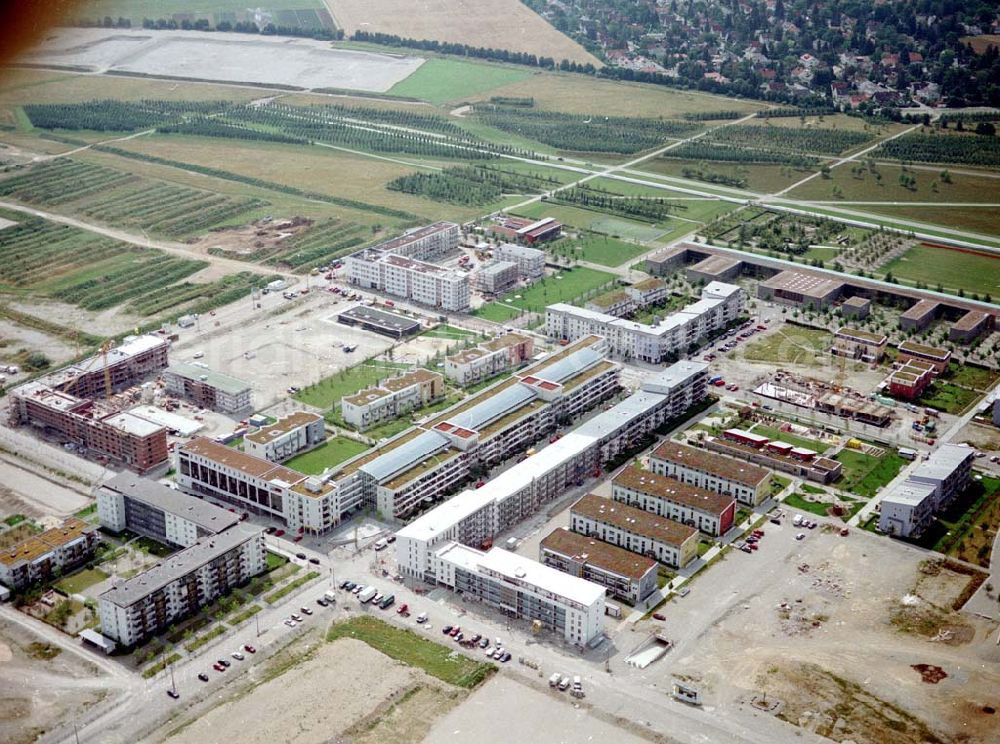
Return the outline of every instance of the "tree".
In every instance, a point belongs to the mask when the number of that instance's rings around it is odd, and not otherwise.
[[[48,368],[51,363],[47,356],[41,352],[32,352],[25,358],[24,366],[32,370],[42,370]]]
[[[996,129],[994,124],[990,122],[981,122],[977,124],[975,131],[977,135],[986,136],[995,136],[996,132]]]

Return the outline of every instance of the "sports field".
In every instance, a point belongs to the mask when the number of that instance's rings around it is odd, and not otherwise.
[[[533,73],[528,67],[513,67],[434,58],[428,60],[406,78],[393,86],[388,92],[392,95],[411,97],[438,104],[450,101],[459,101],[486,91],[531,77]]]
[[[966,292],[975,292],[1000,297],[1000,258],[986,255],[919,244],[882,268],[899,278],[926,282],[932,289],[939,283],[948,289],[955,290],[962,289]]]

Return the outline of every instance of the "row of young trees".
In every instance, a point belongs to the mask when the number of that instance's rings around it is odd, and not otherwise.
[[[749,149],[729,146],[697,140],[683,144],[665,153],[661,157],[693,160],[727,162],[746,164],[772,164],[787,165],[796,168],[805,168],[815,165],[817,158],[810,156],[787,151],[759,149]]]
[[[642,197],[626,196],[601,189],[590,187],[585,184],[560,191],[550,197],[549,201],[587,208],[649,222],[658,222],[668,219],[671,214],[681,208],[679,204],[660,197]]]
[[[253,21],[219,21],[214,27],[207,18],[170,18],[142,18],[142,28],[152,30],[192,30],[210,32],[230,32],[250,34],[290,36],[309,38],[320,40],[340,40],[344,38],[344,31],[323,26],[305,26],[268,23],[259,25]],[[132,19],[124,17],[103,16],[96,18],[77,18],[74,25],[86,28],[95,27],[132,29]]]
[[[230,107],[232,103],[220,101],[172,101],[143,99],[138,101],[126,101],[103,99],[71,104],[25,104],[23,109],[33,125],[38,128],[53,129],[109,131],[132,131],[153,127],[186,114],[207,113],[224,110]]]
[[[484,205],[497,200],[505,194],[535,194],[559,182],[552,179],[546,179],[531,175],[485,167],[460,166],[435,173],[417,172],[402,176],[387,184],[388,189],[422,196],[430,199],[471,206]]]
[[[1000,166],[1000,138],[990,136],[946,135],[922,134],[915,132],[905,136],[883,143],[877,152],[880,157],[916,162],[935,163],[949,163],[993,167]]]

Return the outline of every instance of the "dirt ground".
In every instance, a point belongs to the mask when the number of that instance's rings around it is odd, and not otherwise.
[[[61,365],[76,356],[76,351],[72,345],[58,338],[32,328],[26,327],[6,319],[0,319],[0,361],[11,363],[17,363],[19,355],[23,352],[41,352],[48,358],[53,365]],[[18,381],[18,376],[7,375],[8,383]]]
[[[237,258],[260,251],[271,252],[280,246],[283,240],[300,233],[312,224],[312,220],[296,217],[287,219],[281,218],[267,222],[257,220],[247,225],[212,231],[191,243],[192,251],[201,254],[207,254],[210,249],[224,250],[229,256]]]
[[[48,516],[65,517],[86,507],[91,501],[85,494],[57,484],[23,468],[19,467],[4,459],[0,459],[0,515],[23,514],[35,520]]]
[[[75,656],[44,645],[33,633],[0,619],[0,740],[10,744],[26,744],[70,715],[77,715],[86,707],[94,704],[105,696],[95,667],[82,661]]]
[[[166,740],[172,744],[198,744],[218,740],[218,732],[239,721],[240,741],[246,744],[324,744],[331,741],[349,740],[355,742],[416,742],[421,740],[432,721],[458,703],[465,694],[430,677],[421,671],[396,662],[359,641],[342,639],[333,644],[319,644],[311,658],[253,688],[249,693],[218,706]]]
[[[63,326],[102,336],[112,336],[127,332],[139,325],[145,324],[149,319],[143,319],[136,315],[126,313],[119,307],[97,312],[89,311],[71,304],[38,298],[34,298],[29,302],[12,302],[9,306],[18,311],[45,319],[52,320]]]
[[[385,0],[375,3],[358,0],[326,0],[326,4],[337,24],[349,34],[362,30],[394,34],[404,37],[462,43],[482,47],[495,47],[498,38],[502,38],[507,49],[597,65],[598,61],[578,44],[559,32],[518,0],[422,0],[416,3],[403,0]]]
[[[750,557],[736,552],[696,581],[689,598],[667,605],[667,627],[676,631],[680,642],[661,669],[688,678],[701,687],[710,705],[747,707],[763,693],[774,715],[836,741],[864,743],[941,741],[994,742],[996,718],[982,711],[984,705],[995,707],[1000,690],[1000,649],[994,643],[998,625],[949,611],[948,606],[969,578],[943,570],[931,578],[920,569],[924,554],[895,542],[857,531],[845,538],[818,528],[799,543],[792,538],[794,530],[767,524],[761,550]],[[948,676],[935,684],[925,683],[915,665],[939,666]],[[900,613],[921,612],[919,623],[900,622]],[[714,595],[689,604],[702,588]],[[753,576],[744,572],[761,562]],[[953,632],[939,636],[942,627]]]

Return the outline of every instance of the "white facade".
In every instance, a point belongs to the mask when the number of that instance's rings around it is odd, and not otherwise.
[[[494,258],[499,260],[512,262],[516,264],[520,275],[529,279],[538,279],[543,275],[545,264],[545,255],[544,251],[526,246],[508,243],[502,243],[494,249]]]
[[[585,647],[602,635],[605,610],[605,588],[588,580],[568,575],[531,559],[497,548],[484,553],[456,543],[448,543],[435,552],[431,562],[435,581],[461,593],[467,598],[474,598],[511,616],[529,621],[537,621],[548,630],[561,633],[567,642],[579,647]]]
[[[586,335],[601,335],[607,338],[613,353],[624,358],[659,364],[669,356],[682,354],[708,334],[721,330],[738,318],[746,299],[743,290],[736,285],[713,281],[704,287],[699,301],[668,316],[656,327],[618,318],[613,315],[580,308],[562,303],[547,306],[546,315],[546,334],[553,338],[573,340]]]
[[[531,337],[513,333],[509,333],[502,336],[483,343],[476,347],[464,350],[447,357],[445,361],[445,376],[461,385],[468,385],[493,377],[526,361],[531,357],[534,347]]]
[[[415,409],[419,408],[443,397],[444,393],[443,377],[436,373],[419,369],[406,374],[383,381],[382,385],[364,390],[341,399],[341,411],[344,421],[362,431],[381,422],[395,419]]]
[[[299,453],[316,447],[324,442],[326,437],[323,417],[318,414],[306,412],[297,412],[248,434],[244,437],[243,448],[247,454],[274,462],[282,462]]]
[[[948,506],[970,483],[974,452],[973,448],[952,444],[944,444],[913,470],[904,481],[893,486],[881,501],[879,527],[882,532],[898,537],[918,537],[930,524],[937,513]]]

